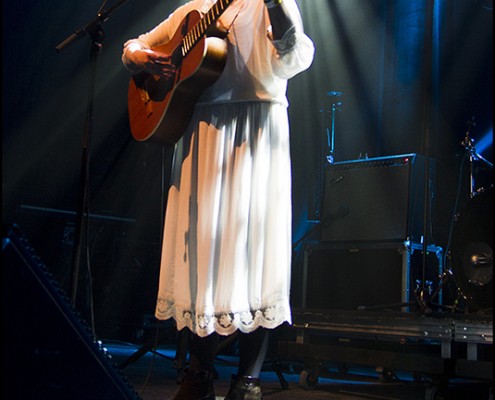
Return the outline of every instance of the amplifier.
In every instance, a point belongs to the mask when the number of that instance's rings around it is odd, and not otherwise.
[[[399,308],[403,311],[409,311],[409,303],[413,302],[418,289],[424,288],[428,299],[438,288],[438,294],[433,303],[442,304],[442,293],[439,285],[443,269],[443,251],[441,247],[433,245],[427,247],[425,275],[423,280],[423,244],[406,242],[329,243],[317,242],[307,244],[304,250],[302,277],[302,308],[315,309],[344,310],[375,308]]]
[[[394,156],[356,160],[329,164],[325,172],[323,201],[321,215],[321,241],[374,241],[409,240],[421,243],[424,223],[424,185],[426,157],[416,154],[405,154]],[[430,162],[429,208],[433,207],[431,200],[433,193],[433,163]]]

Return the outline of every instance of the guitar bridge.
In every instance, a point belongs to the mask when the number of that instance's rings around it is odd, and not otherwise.
[[[146,89],[140,89],[140,97],[145,107],[147,117],[150,117],[153,113],[152,107],[152,103],[148,92]]]

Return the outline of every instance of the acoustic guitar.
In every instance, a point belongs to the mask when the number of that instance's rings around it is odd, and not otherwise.
[[[219,78],[225,66],[227,57],[227,44],[224,38],[226,33],[222,33],[216,30],[216,21],[234,0],[218,0],[202,18],[199,11],[195,10],[188,13],[181,23],[170,41],[162,45],[156,46],[152,50],[170,54],[172,63],[176,66],[176,71],[173,77],[160,76],[142,72],[133,75],[129,83],[128,92],[128,107],[130,127],[132,135],[137,141],[145,141],[149,139],[167,145],[173,145],[182,137],[190,122],[197,101],[201,94]]]

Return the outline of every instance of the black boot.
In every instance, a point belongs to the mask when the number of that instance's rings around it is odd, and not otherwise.
[[[170,400],[215,400],[215,395],[213,385],[213,371],[201,370],[199,371],[186,371],[181,382],[179,387]]]
[[[233,374],[230,388],[224,400],[262,400],[262,395],[260,383],[260,379],[248,376],[244,376],[239,378],[234,375]]]

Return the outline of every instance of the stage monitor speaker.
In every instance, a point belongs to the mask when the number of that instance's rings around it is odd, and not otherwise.
[[[373,241],[408,240],[420,242],[423,232],[424,219],[423,214],[424,207],[425,157],[415,154],[402,155],[340,162],[328,165],[325,172],[324,193],[321,224],[321,241]],[[430,200],[433,193],[433,164],[430,160]]]
[[[57,400],[61,399],[82,400],[110,400],[139,399],[137,394],[106,353],[100,342],[96,340],[86,323],[73,308],[64,293],[18,228],[14,226],[2,227],[2,344],[3,390],[8,398],[28,400]]]

